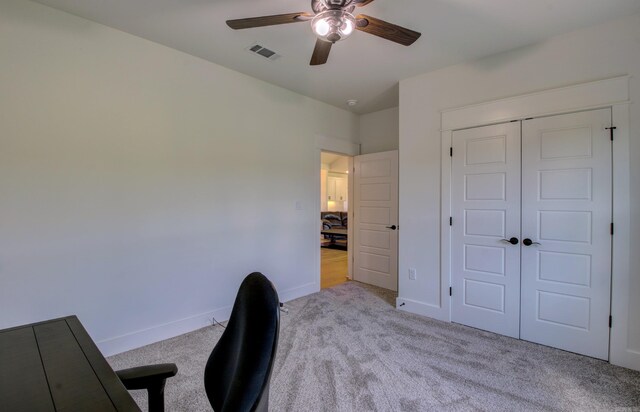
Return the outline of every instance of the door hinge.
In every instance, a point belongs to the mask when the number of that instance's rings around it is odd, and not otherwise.
[[[449,296],[452,296],[452,287],[450,287],[449,290]]]
[[[454,156],[453,155],[453,149],[454,148],[450,147],[450,157]]]
[[[612,316],[609,316],[609,328],[613,327],[612,326]]]
[[[614,235],[614,225],[613,221],[610,225],[610,234],[613,235]]]
[[[453,220],[452,216],[451,218],[450,216],[449,222],[450,226],[452,226]]]
[[[614,126],[611,127],[606,127],[605,130],[609,130],[610,132],[610,140],[613,141],[614,139],[614,130],[615,130],[618,128]]]

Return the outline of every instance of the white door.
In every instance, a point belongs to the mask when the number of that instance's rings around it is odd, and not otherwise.
[[[397,230],[398,218],[398,151],[393,151],[358,156],[354,156],[354,229],[353,233],[354,267],[354,280],[392,290],[397,291],[398,275],[398,234]]]
[[[608,359],[611,266],[611,238],[610,234],[612,191],[611,140],[607,128],[611,126],[611,109],[592,111],[523,121],[522,240],[522,275],[521,338],[527,340],[603,359]]]
[[[520,279],[520,122],[515,122],[453,132],[452,143],[452,279],[452,321],[513,337],[519,337]]]

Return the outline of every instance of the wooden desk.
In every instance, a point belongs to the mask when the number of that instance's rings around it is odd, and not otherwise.
[[[0,411],[89,411],[93,412],[112,411],[141,411],[98,349],[76,316],[71,316],[8,329],[0,330]]]

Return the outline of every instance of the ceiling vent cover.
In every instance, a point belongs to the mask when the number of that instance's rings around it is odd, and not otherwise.
[[[253,54],[261,56],[269,60],[276,60],[282,56],[267,48],[262,45],[256,43],[245,49]]]

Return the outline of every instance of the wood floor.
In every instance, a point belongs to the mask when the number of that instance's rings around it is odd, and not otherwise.
[[[325,248],[321,248],[321,289],[332,287],[338,285],[347,281],[348,269],[347,251]]]

